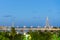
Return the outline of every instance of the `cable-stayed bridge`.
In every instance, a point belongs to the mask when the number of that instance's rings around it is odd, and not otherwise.
[[[32,26],[29,28],[28,29],[25,25],[23,28],[20,28],[18,27],[14,29],[18,31],[21,30],[60,30],[60,28],[52,28],[54,27],[49,25],[48,16],[46,19],[46,24],[42,29],[39,25],[37,28],[33,28],[33,26]],[[4,30],[8,31],[12,29],[8,27],[2,27],[4,28],[0,28],[0,30],[4,31],[2,30]],[[12,24],[12,27],[14,27],[14,24]]]

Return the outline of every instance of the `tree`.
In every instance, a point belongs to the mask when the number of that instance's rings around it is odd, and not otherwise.
[[[16,34],[14,40],[22,40],[22,34]]]
[[[6,32],[0,32],[0,40],[10,40],[8,36],[6,36]]]
[[[47,31],[46,32],[38,31],[34,30],[36,31],[30,31],[29,33],[31,36],[31,40],[51,40],[52,36],[51,32]]]
[[[11,27],[11,31],[10,34],[12,38],[12,40],[14,40],[14,38],[16,34],[15,28],[13,27]]]

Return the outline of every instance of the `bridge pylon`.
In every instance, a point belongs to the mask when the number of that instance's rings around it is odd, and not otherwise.
[[[50,24],[49,26],[49,20],[47,16],[46,20],[46,24],[44,28],[51,28]]]

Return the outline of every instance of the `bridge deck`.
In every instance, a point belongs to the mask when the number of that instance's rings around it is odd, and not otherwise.
[[[60,28],[15,28],[15,30],[60,30]],[[0,29],[1,30],[12,30],[9,28],[3,28],[5,29]]]

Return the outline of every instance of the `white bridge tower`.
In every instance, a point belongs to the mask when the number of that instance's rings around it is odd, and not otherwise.
[[[50,24],[49,26],[48,16],[46,19],[46,23],[45,28],[51,28]]]

